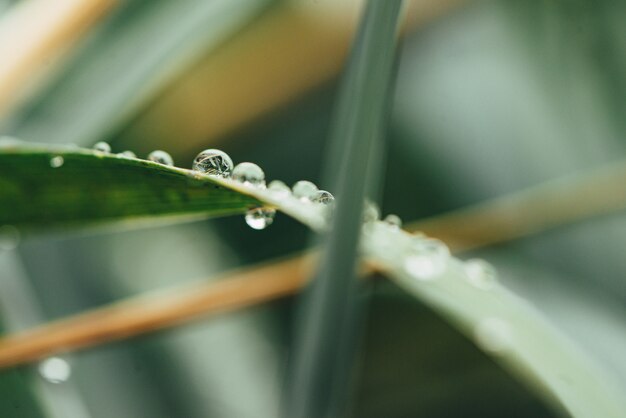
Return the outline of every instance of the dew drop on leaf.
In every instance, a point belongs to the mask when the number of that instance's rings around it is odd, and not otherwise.
[[[50,159],[50,166],[53,168],[57,168],[61,167],[64,163],[64,158],[61,156],[55,156]]]
[[[384,219],[384,223],[391,227],[395,229],[400,229],[402,225],[402,221],[401,218],[394,214],[388,214]]]
[[[94,143],[93,149],[96,151],[104,153],[110,153],[111,151],[111,147],[108,143],[103,141],[100,141],[95,144]]]
[[[232,179],[245,185],[265,188],[265,175],[262,169],[257,165],[253,163],[248,162],[244,162],[236,165],[232,172]]]
[[[281,199],[286,198],[291,195],[291,189],[283,182],[279,180],[274,180],[268,184],[268,190],[277,198]]]
[[[125,158],[136,158],[136,154],[133,151],[127,150],[118,154],[118,156]]]
[[[314,183],[304,180],[296,182],[292,188],[293,192],[293,196],[302,201],[307,202],[311,202],[314,197],[318,191],[317,187]]]
[[[450,254],[449,250],[443,242],[435,239],[431,239],[415,238],[408,251],[404,260],[404,268],[407,273],[418,280],[427,281],[436,279],[441,274],[445,271]]]
[[[256,208],[248,211],[245,216],[245,220],[248,225],[252,228],[256,230],[262,230],[266,228],[273,223],[276,211],[274,209],[262,208]]]
[[[329,192],[324,190],[318,190],[313,197],[312,200],[313,203],[317,203],[325,205],[332,205],[335,199],[333,195]]]
[[[489,263],[480,259],[470,259],[464,263],[464,268],[467,281],[474,286],[483,290],[489,290],[493,288],[497,281],[497,273],[494,267]]]
[[[192,169],[199,172],[222,177],[229,178],[233,169],[233,162],[229,155],[222,151],[217,149],[206,149],[197,155],[192,164]]]
[[[170,154],[164,151],[160,150],[155,150],[150,153],[147,158],[150,161],[169,166],[173,166],[174,164],[173,160]]]
[[[71,374],[71,367],[67,361],[58,357],[51,357],[40,362],[38,366],[38,371],[42,378],[52,383],[62,383],[68,380]]]

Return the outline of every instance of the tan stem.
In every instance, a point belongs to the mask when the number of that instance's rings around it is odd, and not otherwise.
[[[305,255],[266,265],[232,273],[216,281],[196,284],[144,295],[49,323],[37,328],[3,338],[0,343],[0,368],[35,360],[55,352],[67,351],[108,342],[175,325],[203,315],[241,308],[292,294],[301,288],[312,267],[313,256]]]

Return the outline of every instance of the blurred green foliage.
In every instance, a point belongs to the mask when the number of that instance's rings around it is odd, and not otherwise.
[[[382,212],[394,212],[411,221],[519,189],[564,174],[623,158],[626,58],[626,4],[615,0],[554,2],[494,1],[471,2],[408,34],[403,49],[391,125]],[[138,417],[275,417],[284,361],[292,335],[293,300],[288,300],[77,354],[71,358],[78,393],[93,417],[129,416]],[[3,122],[4,132],[30,140],[89,144],[98,139],[110,139],[117,151],[125,148],[125,125],[157,98],[159,89],[216,44],[262,18],[263,7],[283,7],[282,3],[237,2],[227,7],[232,25],[214,26],[223,19],[196,5],[209,2],[154,2],[129,0],[87,37],[59,77],[12,118]],[[281,216],[269,231],[252,231],[237,217],[180,226],[84,237],[60,234],[24,240],[14,256],[24,261],[24,279],[33,284],[34,296],[49,320],[131,295],[212,275],[233,267],[299,250],[307,245],[305,228]],[[533,416],[551,416],[543,404],[428,310],[386,283],[373,295],[352,416]],[[474,254],[493,260],[507,285],[534,302],[554,323],[626,384],[626,288],[623,243],[626,238],[626,220],[622,214],[592,220]],[[296,101],[221,138],[219,145],[237,161],[255,161],[272,177],[292,183],[302,178],[318,180],[336,85],[332,82],[301,95]],[[27,386],[29,370],[1,373],[0,379],[1,416],[39,417]],[[176,154],[179,137],[171,139],[171,152],[183,167],[194,155]],[[21,415],[11,414],[10,398],[22,405]],[[0,286],[0,307],[7,309],[3,298],[12,297]],[[140,138],[143,147],[150,149],[150,138]],[[44,416],[61,416],[51,409]],[[219,31],[214,38],[204,31]]]

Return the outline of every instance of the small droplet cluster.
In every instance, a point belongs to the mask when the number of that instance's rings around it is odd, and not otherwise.
[[[256,164],[249,162],[243,162],[235,165],[229,155],[219,149],[207,149],[200,152],[194,159],[192,163],[192,171],[196,173],[195,176],[207,175],[233,181],[245,187],[269,191],[269,196],[277,201],[284,202],[291,200],[300,202],[309,205],[319,211],[321,215],[325,218],[329,215],[334,205],[334,197],[329,191],[321,190],[312,182],[303,180],[296,182],[291,188],[279,180],[273,180],[267,185],[264,171]],[[245,218],[247,224],[254,229],[261,230],[272,224],[276,210],[270,207],[254,207],[247,212]],[[174,162],[170,154],[161,150],[156,150],[149,153],[146,160],[167,166],[173,166]],[[107,142],[102,141],[95,143],[92,149],[96,154],[112,156],[112,148]],[[50,157],[49,163],[51,168],[58,168],[63,166],[65,161],[62,155]],[[136,153],[126,150],[114,155],[122,159],[137,159]]]
[[[332,194],[323,190],[319,190],[314,183],[307,181],[299,181],[295,183],[292,189],[280,180],[273,180],[267,185],[264,171],[256,164],[249,162],[244,162],[234,165],[232,159],[223,151],[215,149],[208,149],[199,153],[193,161],[192,170],[199,173],[231,180],[245,187],[265,190],[269,191],[269,196],[278,201],[285,201],[289,199],[294,199],[307,204],[313,204],[317,207],[326,209],[332,206],[334,199]],[[245,221],[250,227],[257,230],[262,230],[272,224],[276,213],[276,209],[265,207],[253,207],[245,214]]]
[[[174,162],[170,154],[164,151],[160,150],[156,150],[149,153],[146,159],[153,162],[169,166],[173,166]],[[96,153],[103,154],[111,154],[112,150],[111,146],[106,142],[100,141],[93,145],[93,149]],[[117,154],[117,157],[121,158],[132,159],[136,159],[137,155],[132,151],[126,150]],[[55,167],[54,166],[51,159],[51,166]]]

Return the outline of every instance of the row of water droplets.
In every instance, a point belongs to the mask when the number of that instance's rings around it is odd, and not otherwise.
[[[333,195],[327,191],[319,190],[314,183],[304,180],[296,182],[291,189],[283,181],[275,180],[266,185],[265,172],[257,165],[250,162],[243,162],[235,165],[228,154],[218,149],[206,149],[198,154],[192,162],[192,171],[225,179],[229,179],[247,187],[267,190],[277,200],[293,199],[306,204],[314,204],[327,211],[332,208],[334,201]],[[402,240],[393,239],[388,246],[389,250],[397,255],[399,246],[404,247],[401,255],[403,267],[406,273],[420,281],[428,281],[435,280],[444,274],[451,256],[449,248],[439,240],[427,237],[421,233],[410,235],[403,232],[401,219],[395,215],[388,215],[383,221],[379,220],[380,212],[376,205],[370,202],[366,202],[363,215],[365,236],[373,225],[381,226],[411,238]],[[496,284],[496,271],[490,264],[482,260],[472,259],[464,263],[465,276],[469,284],[484,290],[489,290]],[[268,207],[257,207],[249,210],[245,216],[246,223],[253,229],[261,230],[272,224],[276,210]],[[171,166],[175,165],[172,158],[166,151],[156,150],[147,155],[147,159],[156,163]],[[107,154],[111,153],[111,146],[105,142],[97,142],[93,148],[96,152]],[[123,158],[137,158],[133,151],[125,151],[116,155]],[[51,158],[51,166],[57,167],[62,165],[62,156]]]
[[[247,187],[265,190],[269,192],[272,198],[281,201],[288,199],[295,199],[305,204],[312,204],[322,208],[332,206],[334,199],[333,195],[326,191],[318,189],[316,185],[308,181],[299,181],[295,183],[292,189],[280,180],[274,180],[266,185],[265,173],[258,165],[248,162],[244,162],[234,165],[231,158],[221,150],[213,149],[208,149],[199,153],[193,161],[192,170],[209,175],[230,179]],[[245,216],[246,223],[253,229],[261,230],[272,224],[276,213],[276,209],[265,207],[257,207],[249,210]]]
[[[366,203],[365,209],[364,238],[363,242],[365,252],[368,252],[367,248],[373,248],[373,256],[382,255],[386,262],[400,269],[414,280],[425,284],[434,283],[444,278],[449,269],[455,271],[449,277],[462,277],[465,284],[481,292],[494,290],[498,283],[496,270],[491,264],[484,260],[475,258],[464,261],[460,261],[453,258],[447,245],[441,241],[427,236],[420,232],[411,234],[402,230],[402,221],[397,215],[388,215],[382,221],[378,221],[378,209],[372,203]],[[486,316],[474,323],[473,336],[476,343],[486,351],[499,354],[511,347],[513,338],[512,329],[507,321],[497,316]],[[458,269],[460,265],[460,274]]]
[[[450,250],[446,244],[437,239],[428,237],[421,232],[409,233],[402,229],[402,221],[397,215],[389,214],[383,220],[379,222],[379,211],[375,204],[366,201],[364,212],[364,237],[368,237],[365,243],[372,242],[385,254],[387,259],[395,264],[401,264],[403,271],[418,281],[427,282],[436,280],[444,275],[452,259]],[[467,282],[478,289],[490,290],[497,284],[497,276],[495,268],[487,262],[481,259],[471,259],[463,263],[463,271]]]
[[[435,281],[444,276],[451,263],[452,257],[449,249],[442,241],[428,237],[421,233],[409,234],[402,230],[402,221],[397,215],[389,214],[381,221],[379,208],[371,202],[365,202],[363,214],[363,236],[371,241],[378,240],[380,250],[389,252],[404,272],[417,281],[424,282]],[[314,204],[325,211],[326,216],[333,206],[334,198],[331,193],[318,189],[314,183],[307,181],[297,181],[291,189],[283,181],[275,180],[266,185],[265,174],[259,166],[246,161],[235,165],[229,155],[219,149],[206,149],[198,154],[193,161],[192,171],[234,181],[246,187],[267,190],[274,199],[283,202],[288,199],[294,199],[305,204]],[[488,351],[501,351],[509,340],[510,331],[507,323],[499,318],[487,318],[477,324],[474,334],[477,343]],[[497,282],[497,275],[493,266],[482,259],[471,259],[462,263],[463,276],[468,284],[479,290],[488,291],[494,288]],[[273,223],[276,210],[268,207],[257,207],[249,210],[245,216],[246,223],[252,228],[258,230],[264,229]],[[147,159],[156,163],[170,166],[174,165],[172,157],[166,151],[156,150],[147,155]],[[110,145],[105,142],[99,142],[93,146],[96,152],[108,154],[112,152]],[[63,157],[52,157],[50,163],[53,168],[63,166]],[[125,151],[116,155],[122,158],[137,158],[133,151]],[[372,236],[372,230],[377,228],[386,230],[387,234]]]
[[[314,204],[327,211],[332,208],[334,201],[332,194],[317,187],[314,183],[304,180],[296,182],[291,190],[283,181],[275,180],[266,185],[265,172],[257,165],[250,162],[243,162],[235,165],[228,154],[218,149],[206,149],[198,154],[192,162],[192,171],[225,179],[230,179],[247,187],[268,190],[276,200],[294,199],[306,204]],[[424,281],[435,280],[444,274],[451,256],[449,248],[440,240],[429,238],[421,233],[410,235],[402,231],[402,221],[398,216],[391,214],[380,221],[380,212],[377,206],[371,202],[366,202],[363,215],[365,236],[372,225],[379,225],[410,238],[404,241],[402,255],[403,270],[417,280]],[[496,282],[496,271],[490,264],[482,260],[472,259],[464,263],[465,276],[468,282],[477,288],[488,290],[492,288]],[[274,208],[258,207],[249,210],[245,216],[246,223],[253,229],[261,230],[272,224],[276,212]],[[147,159],[156,163],[173,166],[173,159],[166,151],[157,150],[150,153]],[[111,146],[105,142],[99,142],[94,145],[95,152],[111,153]],[[397,254],[399,243],[396,239],[388,245],[390,251]],[[125,151],[117,155],[124,158],[137,158],[133,151]]]
[[[242,185],[254,189],[267,190],[275,200],[295,199],[301,203],[314,205],[324,211],[331,207],[334,201],[333,195],[329,192],[319,189],[314,183],[307,181],[297,181],[291,189],[283,181],[275,180],[266,185],[265,172],[257,165],[250,162],[243,162],[235,165],[229,155],[219,149],[206,149],[197,155],[192,164],[192,171],[224,179],[229,179]],[[273,208],[260,206],[248,210],[245,216],[246,223],[252,228],[258,230],[264,229],[273,223],[276,212]],[[153,162],[169,166],[174,166],[173,158],[166,152],[161,150],[154,150],[146,158]],[[97,142],[93,148],[97,153],[110,154],[112,149],[107,142]],[[52,167],[59,167],[63,165],[62,157],[56,156],[51,159],[50,163]],[[137,158],[133,151],[125,151],[116,155],[122,158]]]

